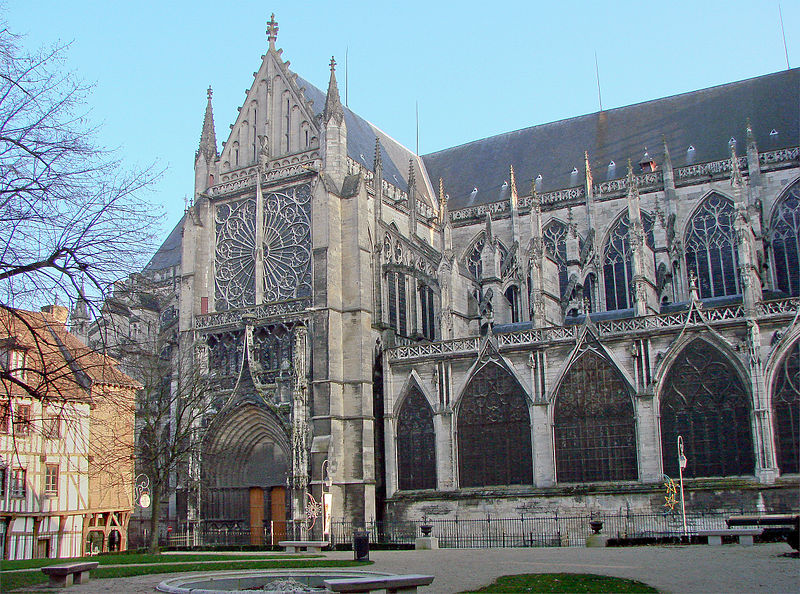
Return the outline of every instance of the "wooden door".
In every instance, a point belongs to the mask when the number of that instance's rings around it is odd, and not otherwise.
[[[250,545],[263,545],[264,523],[264,490],[260,487],[250,487],[249,491],[250,509]]]
[[[270,496],[271,503],[272,537],[272,544],[275,545],[280,541],[286,538],[286,488],[281,486],[271,487]]]

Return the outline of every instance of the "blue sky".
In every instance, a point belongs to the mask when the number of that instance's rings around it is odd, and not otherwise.
[[[82,79],[95,84],[91,99],[92,117],[102,125],[99,143],[115,149],[130,166],[155,165],[167,169],[154,189],[153,200],[163,205],[165,234],[183,214],[185,197],[193,192],[193,160],[201,129],[208,84],[213,86],[217,139],[221,145],[267,48],[266,23],[273,11],[279,24],[278,44],[291,69],[324,90],[328,83],[330,55],[336,55],[341,95],[349,107],[413,150],[416,142],[415,102],[419,101],[419,151],[423,154],[507,131],[598,111],[595,52],[599,65],[603,107],[607,109],[769,73],[787,68],[776,0],[634,2],[445,2],[409,0],[395,3],[294,1],[209,3],[199,1],[139,2],[18,0],[5,6],[6,25],[14,32],[27,35],[22,44],[29,48],[70,40],[67,65]],[[780,1],[791,67],[800,66],[800,1]]]

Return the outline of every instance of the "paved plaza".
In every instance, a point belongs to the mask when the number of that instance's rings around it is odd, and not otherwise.
[[[664,592],[679,593],[694,592],[713,593],[748,592],[795,593],[800,591],[800,559],[787,556],[792,550],[785,544],[776,543],[751,546],[727,545],[719,547],[705,546],[665,546],[592,549],[580,548],[486,549],[443,549],[431,551],[371,551],[370,557],[374,564],[364,569],[397,573],[413,573],[432,574],[436,577],[431,587],[421,588],[419,592],[447,594],[478,588],[493,581],[496,577],[509,574],[566,572],[603,574],[638,580],[653,586]],[[68,591],[75,594],[109,592],[134,594],[154,591],[155,586],[169,574],[126,578],[93,580],[89,584],[71,587]],[[352,552],[327,552],[329,558],[352,559]]]

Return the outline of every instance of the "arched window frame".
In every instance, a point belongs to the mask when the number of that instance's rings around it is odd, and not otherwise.
[[[522,321],[522,310],[521,295],[519,287],[515,284],[509,284],[503,293],[508,305],[510,313],[509,319],[511,323],[516,323]]]
[[[770,238],[773,279],[773,286],[777,289],[792,297],[800,296],[800,179],[792,183],[783,193],[776,203],[772,213],[770,228]]]
[[[544,227],[542,233],[543,243],[547,254],[558,266],[560,296],[562,300],[566,299],[565,291],[567,287],[568,283],[567,252],[566,241],[569,229],[566,224],[557,219],[551,219]]]
[[[771,404],[773,423],[773,429],[777,464],[781,474],[794,473],[800,473],[800,339],[797,339],[784,354],[779,365],[772,384],[772,393]]]
[[[398,478],[398,488],[402,490],[435,489],[437,485],[435,439],[435,426],[433,420],[433,411],[427,399],[417,386],[411,386],[400,404],[397,417],[396,443]]]
[[[553,435],[557,482],[564,483],[600,482],[638,479],[638,458],[635,410],[631,388],[621,372],[603,353],[589,348],[574,360],[560,382],[553,403]]]
[[[510,371],[495,362],[488,362],[476,370],[465,387],[464,391],[457,404],[456,419],[459,483],[461,487],[481,487],[518,484],[533,484],[531,426],[529,400],[523,388]]]
[[[733,358],[726,355],[723,347],[703,338],[697,337],[681,345],[666,371],[659,394],[659,412],[661,437],[662,470],[669,476],[677,475],[677,436],[682,435],[689,464],[683,472],[683,477],[713,477],[754,475],[755,463],[752,427],[752,404],[746,379]],[[683,408],[672,405],[673,400],[679,405],[683,403]]]
[[[687,275],[695,274],[701,299],[741,294],[740,281],[738,271],[738,257],[734,226],[735,210],[732,200],[718,192],[711,192],[702,201],[695,210],[687,223],[684,240],[686,271]]]
[[[632,253],[629,236],[630,223],[626,209],[609,230],[604,249],[603,274],[605,293],[605,302],[607,311],[632,308],[634,303],[632,287]],[[654,235],[653,231],[654,217],[643,210],[641,216],[645,234],[645,242],[652,250],[654,246]]]

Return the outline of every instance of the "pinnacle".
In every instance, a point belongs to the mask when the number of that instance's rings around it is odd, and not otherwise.
[[[209,162],[214,160],[218,157],[214,123],[212,102],[213,90],[210,85],[207,90],[207,104],[204,117],[203,125],[199,147],[199,153],[203,154]]]
[[[332,55],[330,65],[331,73],[324,111],[324,120],[328,123],[331,119],[335,119],[340,125],[344,117],[344,111],[340,100],[337,82],[335,75],[335,71],[336,61]]]

